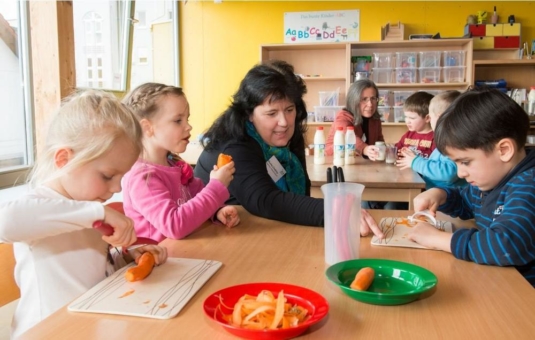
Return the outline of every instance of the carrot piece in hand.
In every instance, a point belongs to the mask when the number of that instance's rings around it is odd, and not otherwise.
[[[365,267],[361,269],[360,269],[356,275],[354,280],[351,284],[350,287],[353,289],[363,291],[367,290],[373,281],[374,279],[375,273],[373,269],[369,267]]]
[[[225,165],[231,162],[232,161],[232,157],[229,155],[225,155],[227,154],[220,153],[217,160],[217,167],[220,168]]]
[[[155,264],[155,260],[153,255],[149,252],[144,252],[139,258],[137,262],[137,266],[131,268],[126,271],[125,275],[126,281],[133,282],[137,281],[142,280],[148,276],[151,272]]]

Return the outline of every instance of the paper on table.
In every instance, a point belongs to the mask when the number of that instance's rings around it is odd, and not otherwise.
[[[154,268],[151,274],[142,281],[132,282],[126,281],[124,274],[126,270],[136,264],[133,263],[120,269],[92,288],[74,301],[68,306],[68,310],[78,312],[100,313],[126,315],[162,319],[168,319],[176,316],[185,305],[204,284],[221,266],[221,262],[209,260],[174,258],[168,258],[165,264]]]
[[[385,236],[382,240],[375,236],[374,235],[371,241],[371,245],[401,247],[405,247],[429,249],[421,245],[410,240],[408,237],[409,232],[412,226],[408,218],[394,217],[388,217],[386,218],[382,218],[379,225]],[[438,229],[444,232],[452,233],[453,229],[452,223],[450,222],[441,221],[437,220]]]

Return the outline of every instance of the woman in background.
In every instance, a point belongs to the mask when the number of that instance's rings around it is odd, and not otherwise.
[[[341,126],[345,129],[349,126],[354,126],[356,138],[356,152],[367,157],[372,161],[376,160],[378,153],[378,149],[374,143],[378,141],[384,141],[381,122],[379,114],[377,110],[379,92],[374,82],[367,79],[361,79],[353,83],[349,89],[346,98],[346,104],[345,108],[338,112],[332,125],[326,143],[325,153],[329,156],[333,154],[333,142],[336,129]]]

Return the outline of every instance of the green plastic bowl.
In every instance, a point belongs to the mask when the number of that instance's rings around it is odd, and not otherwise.
[[[356,259],[337,263],[329,267],[326,271],[326,275],[329,280],[341,288],[344,293],[354,299],[365,303],[379,305],[397,305],[409,303],[417,299],[424,293],[435,287],[437,283],[437,278],[433,273],[426,269],[409,263],[383,259]],[[375,273],[375,277],[371,285],[367,291],[360,291],[350,288],[350,285],[354,279],[357,272],[363,267],[370,267],[374,269]]]

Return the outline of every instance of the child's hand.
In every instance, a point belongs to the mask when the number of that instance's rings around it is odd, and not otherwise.
[[[402,170],[406,169],[410,169],[413,161],[416,156],[416,154],[411,150],[407,148],[403,148],[400,152],[400,156],[398,160],[397,160],[395,164]]]
[[[128,252],[135,261],[137,262],[139,258],[142,254],[146,252],[150,252],[154,256],[155,262],[157,266],[162,264],[166,262],[168,256],[167,253],[167,248],[156,245],[146,245],[129,250]]]
[[[134,224],[132,220],[123,214],[107,206],[104,206],[105,213],[104,222],[110,225],[114,230],[113,234],[109,236],[102,236],[103,240],[113,246],[127,247],[133,244],[137,239],[134,228]]]
[[[237,225],[240,221],[239,215],[237,210],[236,207],[232,206],[224,206],[217,212],[217,216],[216,216],[218,220],[229,228],[231,228]]]
[[[416,212],[424,210],[429,210],[435,216],[438,209],[438,207],[446,202],[447,195],[445,191],[441,189],[435,188],[431,189],[427,190],[420,194],[415,197],[413,201],[414,207],[414,211]]]
[[[413,241],[419,244],[428,248],[442,250],[447,252],[451,252],[451,248],[450,244],[451,242],[452,234],[441,231],[434,227],[430,224],[425,222],[419,222],[413,227],[411,229],[408,234],[408,238]]]
[[[367,156],[370,160],[374,161],[378,158],[379,154],[379,149],[375,146],[371,145],[367,145],[363,150],[363,154]]]
[[[227,188],[228,186],[233,179],[233,175],[235,171],[234,161],[231,161],[231,162],[227,164],[220,168],[218,168],[215,164],[213,169],[210,174],[210,179],[216,179],[223,183]]]

